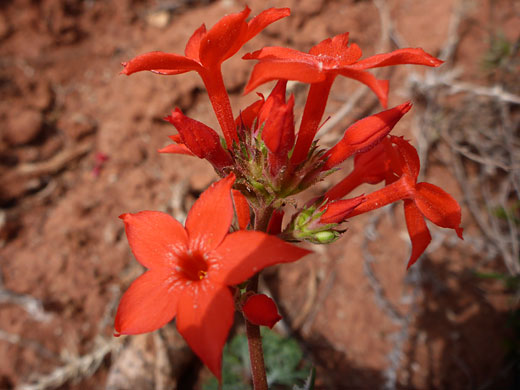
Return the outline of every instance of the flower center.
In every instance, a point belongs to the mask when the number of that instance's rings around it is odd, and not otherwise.
[[[198,281],[204,279],[207,275],[208,266],[202,254],[195,252],[188,251],[188,252],[179,257],[178,264],[178,268],[181,273],[188,279],[192,281]]]

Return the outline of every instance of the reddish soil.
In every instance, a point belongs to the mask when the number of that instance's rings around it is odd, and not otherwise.
[[[151,49],[181,53],[190,34],[204,21],[209,27],[224,14],[242,9],[243,1],[55,0],[13,0],[0,3],[0,363],[0,389],[11,389],[24,384],[39,384],[31,388],[92,389],[145,389],[192,388],[201,368],[171,327],[155,335],[115,340],[111,337],[114,310],[121,293],[141,271],[130,252],[118,214],[149,209],[166,211],[182,219],[192,202],[217,177],[205,161],[183,156],[159,155],[156,150],[166,145],[175,130],[161,119],[176,107],[212,127],[218,128],[203,86],[195,74],[164,78],[147,72],[128,77],[118,75],[122,62]],[[435,230],[438,242],[409,273],[405,269],[410,247],[400,206],[380,213],[377,222],[366,216],[352,220],[344,237],[329,247],[311,247],[317,253],[298,263],[265,272],[264,285],[277,298],[286,322],[318,369],[319,389],[462,389],[467,388],[498,389],[513,386],[513,373],[505,359],[506,321],[511,304],[502,286],[473,276],[486,258],[470,244],[481,234],[466,212],[462,220],[468,239],[459,243],[454,233]],[[304,51],[326,37],[349,31],[366,55],[395,48],[390,44],[380,45],[381,25],[379,3],[366,0],[310,1],[271,1],[249,0],[254,15],[267,6],[291,6],[292,16],[274,24],[243,48],[244,53],[264,46],[284,45]],[[499,27],[511,41],[517,38],[520,14],[513,0],[472,2],[460,27],[461,41],[453,64],[464,69],[464,81],[487,82],[478,65],[488,47],[486,33]],[[387,5],[390,19],[399,39],[413,47],[420,46],[437,56],[444,47],[458,0],[390,1]],[[240,95],[253,64],[236,58],[224,65],[224,75],[236,112],[256,97]],[[461,190],[435,147],[428,160],[427,180],[441,186],[462,201]],[[405,81],[409,72],[424,73],[423,69],[407,67],[378,74],[391,80],[390,106],[413,96]],[[379,108],[374,97],[366,95],[324,140],[332,143],[346,124]],[[326,112],[333,114],[360,86],[349,80],[337,80]],[[410,128],[422,110],[419,98],[416,112],[401,122],[394,133],[414,137]],[[500,256],[486,262],[487,271],[504,271]],[[293,87],[301,110],[305,88]],[[104,346],[112,351],[92,356]]]

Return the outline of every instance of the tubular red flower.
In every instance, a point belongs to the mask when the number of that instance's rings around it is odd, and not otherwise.
[[[363,60],[359,60],[362,54],[361,49],[355,44],[348,45],[348,32],[325,40],[315,46],[307,53],[280,47],[267,47],[255,52],[247,54],[242,58],[259,60],[252,73],[249,81],[245,89],[246,94],[265,82],[277,79],[296,80],[311,84],[291,163],[295,165],[301,163],[305,158],[318,128],[324,112],[331,86],[336,76],[340,75],[360,81],[369,87],[377,96],[385,108],[387,104],[388,84],[387,80],[379,80],[365,70],[372,68],[405,64],[413,64],[431,66],[438,66],[443,63],[420,49],[407,48],[373,56]]]
[[[271,298],[263,294],[255,294],[248,298],[242,307],[243,314],[250,323],[261,326],[266,326],[272,329],[277,322],[282,319],[274,302]]]
[[[322,170],[327,170],[332,168],[339,164],[349,157],[356,153],[365,151],[371,148],[381,141],[385,137],[386,137],[400,119],[410,110],[412,105],[409,101],[396,107],[362,119],[356,122],[345,131],[345,135],[335,146],[325,153],[324,158],[326,162]]]
[[[204,25],[197,29],[187,43],[184,56],[176,54],[160,52],[152,52],[141,55],[123,64],[124,68],[122,73],[128,75],[137,72],[146,70],[165,75],[175,75],[185,73],[193,70],[198,72],[206,87],[211,102],[229,148],[231,148],[233,141],[238,141],[229,99],[222,79],[221,68],[222,62],[235,54],[242,46],[270,24],[290,14],[288,8],[278,9],[272,8],[264,11],[247,23],[244,21],[250,15],[250,9],[246,6],[243,11],[225,16],[208,31]]]
[[[242,230],[228,234],[233,215],[231,188],[235,180],[235,175],[231,174],[207,189],[195,203],[188,215],[185,228],[173,218],[162,212],[145,211],[135,214],[122,214],[130,246],[137,260],[149,270],[134,281],[122,298],[117,311],[114,325],[117,334],[135,334],[153,331],[161,327],[176,316],[178,330],[194,351],[215,375],[220,379],[222,349],[233,321],[234,303],[228,287],[241,283],[265,267],[279,263],[296,261],[310,252],[260,232]]]
[[[390,137],[393,148],[386,148],[387,154],[386,158],[392,160],[387,166],[398,179],[394,180],[385,187],[365,196],[365,201],[358,206],[350,213],[350,218],[400,200],[404,200],[404,208],[407,227],[412,243],[412,251],[408,267],[415,263],[431,241],[431,237],[424,219],[428,219],[438,226],[455,230],[459,238],[463,239],[462,234],[463,230],[460,226],[461,220],[461,208],[454,198],[437,186],[425,182],[417,183],[417,179],[420,169],[420,164],[417,152],[413,146],[401,137]]]

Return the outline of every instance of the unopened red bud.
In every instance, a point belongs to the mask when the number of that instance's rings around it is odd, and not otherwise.
[[[251,323],[255,325],[267,326],[271,328],[282,318],[278,312],[276,305],[272,299],[264,294],[257,294],[250,296],[242,307],[242,310],[247,320]]]

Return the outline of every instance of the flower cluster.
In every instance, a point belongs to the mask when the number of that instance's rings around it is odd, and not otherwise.
[[[155,330],[176,317],[178,330],[213,373],[220,378],[221,352],[233,319],[234,305],[230,289],[240,294],[240,285],[266,266],[297,260],[309,252],[286,242],[306,240],[315,243],[331,243],[343,233],[338,228],[345,220],[403,199],[405,217],[412,244],[412,252],[408,265],[412,265],[424,251],[431,240],[425,218],[439,226],[454,229],[462,239],[460,207],[451,196],[438,187],[428,183],[417,183],[420,165],[416,150],[407,140],[390,135],[394,126],[413,106],[407,102],[357,121],[345,130],[343,137],[331,148],[324,150],[314,138],[322,121],[329,93],[336,76],[344,76],[356,80],[371,88],[385,109],[387,104],[388,82],[374,77],[368,69],[405,64],[439,66],[443,62],[417,48],[402,49],[362,59],[361,49],[355,44],[349,44],[348,33],[324,40],[305,53],[282,47],[267,47],[245,55],[244,60],[257,60],[245,89],[246,93],[269,81],[278,81],[268,97],[259,94],[259,99],[234,115],[221,72],[221,64],[267,26],[290,14],[288,9],[269,8],[247,22],[250,11],[247,6],[242,12],[227,15],[208,31],[203,24],[189,39],[184,55],[160,52],[143,54],[123,64],[126,75],[145,70],[164,75],[176,75],[191,71],[197,72],[203,81],[221,129],[222,138],[215,130],[175,109],[166,119],[179,131],[170,137],[173,142],[158,152],[189,155],[208,160],[222,179],[202,194],[189,213],[185,227],[164,213],[148,211],[123,215],[128,239],[135,257],[149,270],[133,283],[122,299],[116,317],[115,330],[121,334],[135,334]],[[354,169],[342,180],[320,197],[298,209],[289,223],[282,226],[285,200],[339,170],[338,165],[350,157],[354,157]],[[262,295],[249,295],[237,305],[251,323],[272,326],[280,318],[273,301]],[[288,79],[311,84],[298,131],[295,130],[294,96],[286,97],[286,86]],[[363,183],[375,184],[385,181],[385,187],[366,195],[342,199]],[[228,234],[234,217],[238,221],[236,231]]]

